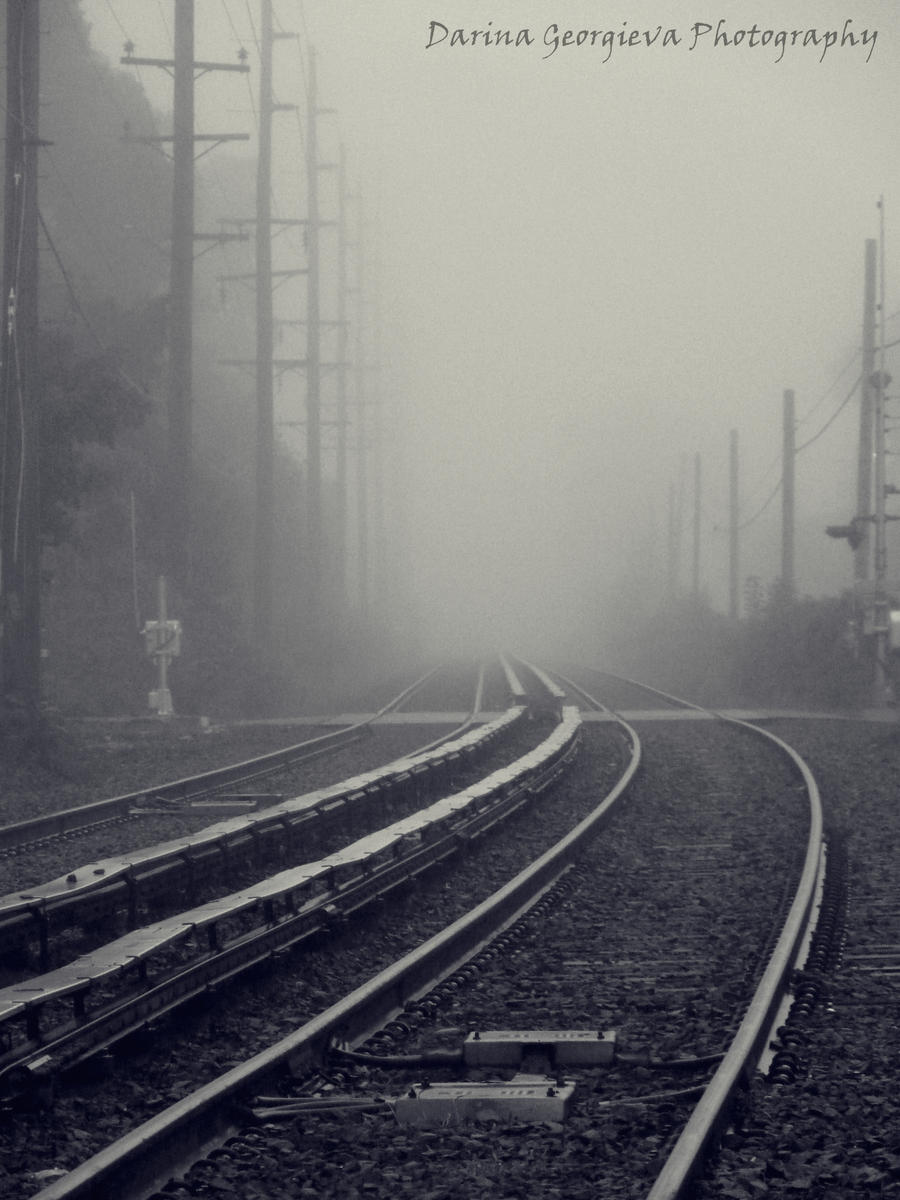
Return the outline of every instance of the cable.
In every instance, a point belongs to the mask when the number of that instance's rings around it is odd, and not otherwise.
[[[118,26],[121,32],[127,41],[131,40],[127,31],[114,8],[111,0],[105,0],[106,5],[115,22]]]
[[[37,216],[42,230],[65,283],[74,307],[81,317],[103,355],[107,356],[111,354],[110,347],[104,343],[97,333],[82,306],[74,289],[72,282],[48,229],[40,209],[38,209]],[[113,368],[116,374],[131,388],[148,400],[152,400],[152,396],[140,385],[128,376],[128,374],[115,362]]]
[[[823,435],[846,406],[852,398],[862,379],[861,373],[855,381],[852,387],[844,399],[823,427],[814,435],[795,449],[795,456],[799,454]]]
[[[797,425],[798,428],[806,422],[810,418],[836,387],[840,380],[850,368],[861,353],[860,349],[856,347],[847,363],[838,374],[830,385],[803,417],[798,420]]]
[[[808,440],[795,449],[794,454],[795,458],[802,451],[811,445],[825,433],[853,396],[861,380],[861,374],[856,380],[848,394],[822,428]],[[759,509],[750,517],[739,524],[738,529],[743,530],[755,522],[768,508],[782,488],[784,480],[783,473],[775,486]]]
[[[738,525],[738,530],[743,530],[756,521],[766,510],[778,494],[783,486],[783,475],[778,481],[774,488],[760,508],[749,518]]]
[[[167,17],[162,6],[161,0],[157,0],[157,5],[168,42],[171,49],[172,56],[174,59],[174,37]]]

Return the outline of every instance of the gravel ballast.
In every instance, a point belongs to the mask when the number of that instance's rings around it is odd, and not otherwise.
[[[900,990],[894,980],[869,969],[879,961],[865,957],[885,949],[900,951],[900,904],[897,899],[897,880],[900,876],[900,807],[896,785],[900,770],[900,731],[896,723],[797,721],[772,722],[772,730],[793,744],[811,765],[822,792],[831,871],[845,853],[849,886],[835,943],[824,970],[814,973],[819,998],[811,1013],[796,1026],[801,1042],[795,1079],[780,1084],[758,1076],[749,1090],[739,1123],[726,1134],[720,1151],[697,1190],[698,1200],[754,1200],[758,1197],[814,1197],[818,1200],[845,1200],[865,1196],[900,1196]]]
[[[26,1196],[35,1170],[70,1167],[130,1122],[138,1122],[297,1026],[486,895],[536,854],[535,833],[544,846],[557,839],[598,802],[618,772],[619,756],[607,726],[585,729],[585,753],[572,774],[539,801],[531,815],[453,866],[452,873],[415,885],[402,905],[375,913],[358,929],[304,957],[298,975],[282,970],[252,979],[193,1018],[185,1016],[167,1027],[162,1042],[136,1059],[118,1059],[90,1097],[91,1127],[84,1126],[85,1093],[62,1091],[50,1112],[16,1118],[4,1160],[13,1164],[4,1196]],[[374,1114],[362,1122],[326,1121],[320,1142],[312,1129],[300,1139],[282,1127],[270,1135],[283,1151],[267,1146],[251,1156],[272,1168],[269,1180],[248,1170],[226,1184],[224,1159],[216,1181],[207,1181],[195,1194],[222,1192],[244,1195],[314,1194],[325,1196],[407,1196],[496,1193],[501,1176],[511,1180],[503,1195],[535,1195],[526,1188],[540,1176],[547,1195],[588,1196],[600,1164],[612,1195],[626,1195],[636,1147],[647,1169],[658,1159],[678,1118],[678,1105],[610,1108],[599,1138],[592,1118],[576,1112],[574,1123],[555,1129],[480,1127],[441,1136],[400,1131]],[[618,957],[641,950],[642,930],[677,948],[682,927],[673,914],[673,898],[703,926],[711,923],[724,951],[742,946],[745,930],[732,919],[718,926],[706,892],[683,888],[674,875],[661,878],[662,894],[651,891],[651,878],[676,862],[673,839],[643,856],[636,845],[660,839],[658,822],[632,805],[632,815],[601,834],[596,846],[607,847],[592,870],[597,900],[606,916],[587,917],[587,926],[602,925],[618,903],[632,901],[628,921],[611,933]],[[676,1013],[669,991],[641,1006],[627,974],[592,983],[589,974],[575,989],[564,1021],[618,1024],[630,1043],[667,1056],[684,1047],[696,1053],[720,1048],[722,1020],[734,1019],[730,1007],[749,968],[743,961],[711,992],[699,977],[697,1002]],[[655,801],[676,809],[684,795],[718,791],[716,762],[706,763],[702,744],[712,730],[648,729],[645,738],[654,758],[635,794],[650,800],[653,783],[663,793]],[[460,996],[457,1008],[439,1015],[445,1026],[460,1029],[475,1021],[509,1022],[509,986],[483,988],[477,1001]],[[754,771],[756,801],[764,811],[785,781],[755,769],[757,753],[748,742],[745,774]],[[541,971],[521,957],[528,950],[522,943],[502,956],[511,979]],[[690,803],[689,842],[705,839],[704,809]],[[795,855],[795,834],[775,836],[767,855]],[[776,917],[780,898],[773,894],[753,914],[768,928]],[[733,838],[734,861],[755,852],[741,830]],[[283,1157],[289,1146],[303,1157],[302,1171]],[[518,1020],[529,1024],[543,1014],[519,1010]],[[329,1085],[338,1090],[354,1083],[346,1074]],[[654,1090],[660,1081],[648,1076],[638,1087]],[[483,1007],[489,998],[501,1006],[495,1015]],[[557,933],[571,927],[571,907]],[[69,1136],[73,1129],[87,1139],[87,1146]],[[683,734],[695,748],[683,753]]]
[[[824,980],[823,998],[805,1025],[799,1077],[789,1085],[754,1081],[740,1123],[726,1134],[720,1154],[695,1192],[697,1197],[811,1196],[831,1200],[868,1195],[900,1195],[900,1150],[897,1089],[900,997],[891,982],[864,969],[859,955],[884,942],[900,946],[900,906],[893,903],[900,838],[895,782],[900,764],[900,736],[893,726],[856,721],[780,721],[769,726],[807,758],[821,786],[830,843],[846,845],[851,883],[844,952]],[[173,1195],[231,1195],[244,1197],[411,1197],[442,1200],[452,1197],[594,1197],[598,1172],[608,1181],[603,1196],[643,1197],[647,1187],[634,1181],[634,1161],[649,1167],[661,1158],[678,1122],[679,1108],[675,1103],[612,1108],[602,1133],[578,1114],[564,1126],[476,1125],[441,1131],[400,1129],[391,1115],[375,1112],[346,1118],[320,1116],[255,1129]],[[404,918],[387,927],[383,917],[369,922],[355,942],[348,933],[338,959],[330,946],[305,957],[302,981],[268,975],[239,988],[239,1015],[215,1008],[167,1029],[165,1048],[111,1062],[110,1076],[79,1092],[62,1091],[52,1110],[20,1115],[1,1131],[0,1197],[20,1200],[39,1189],[39,1171],[66,1169],[121,1132],[320,1011],[341,990],[369,977],[384,960],[452,918],[453,888],[445,881],[411,892]],[[651,1032],[648,1013],[636,1012],[624,1025],[630,1040],[669,1054],[681,1045],[700,1050],[710,1014],[699,1007],[686,1027],[674,1013],[668,1035]],[[344,1068],[321,1084],[333,1094],[374,1087],[358,1068]],[[438,1014],[449,1043],[478,1015],[469,999],[457,1010]],[[571,820],[574,814],[561,797],[576,790],[573,776],[542,809],[541,820]],[[598,748],[591,728],[586,766],[612,772],[611,752]],[[483,852],[510,869],[519,847],[508,837],[501,849]],[[526,970],[521,943],[506,965],[513,976]],[[623,888],[629,872],[624,866],[615,877]],[[600,1016],[614,1021],[617,1013],[601,1006]],[[643,1085],[653,1091],[660,1081],[648,1076]],[[672,779],[676,792],[689,781]]]

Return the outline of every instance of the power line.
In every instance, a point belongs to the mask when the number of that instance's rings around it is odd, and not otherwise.
[[[851,357],[826,390],[812,406],[804,416],[798,420],[797,425],[798,428],[808,420],[810,419],[820,406],[834,390],[840,381],[850,368],[859,356],[861,352],[859,348],[855,348]]]
[[[102,354],[107,355],[111,354],[110,347],[103,342],[86,313],[77,295],[73,284],[51,235],[40,209],[37,212],[38,221],[65,283],[75,310],[80,315]],[[116,363],[114,367],[115,372],[123,382],[147,399],[152,399],[147,390],[137,383]]]
[[[157,0],[157,5],[167,40],[168,38],[169,48],[174,56],[174,37],[168,19],[162,6],[162,0]]]
[[[855,381],[850,390],[838,407],[822,428],[814,435],[795,449],[795,455],[799,455],[806,448],[811,445],[821,437],[833,423],[837,417],[843,410],[852,398],[862,379],[861,373]]]
[[[755,522],[766,510],[781,490],[783,485],[784,479],[783,474],[765,501],[757,511],[750,517],[738,525],[738,530],[743,530]]]

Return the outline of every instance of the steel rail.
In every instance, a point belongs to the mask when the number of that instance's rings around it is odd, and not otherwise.
[[[0,1029],[26,1019],[28,1039],[0,1056],[0,1095],[5,1081],[19,1077],[28,1064],[62,1055],[61,1062],[72,1065],[66,1049],[92,1032],[91,1053],[209,987],[322,931],[454,853],[462,843],[480,836],[529,800],[559,772],[559,764],[577,740],[579,724],[575,708],[538,747],[469,788],[438,801],[317,861],[281,871],[266,881],[130,933],[56,971],[0,990]],[[204,934],[210,942],[210,954],[198,951],[194,961],[162,972],[156,981],[148,980],[148,962],[174,945]],[[73,1002],[72,1018],[47,1032],[39,1029],[42,1010],[65,999]],[[224,942],[217,929],[250,912],[259,912],[259,925]],[[106,988],[115,983],[121,993],[88,1014],[91,983],[100,978]],[[287,909],[276,916],[276,903]]]
[[[532,674],[542,687],[546,690],[553,701],[564,701],[564,692],[553,681],[550,675],[545,671],[531,662],[518,656],[515,661]]]
[[[183,913],[161,924],[174,931],[160,939],[158,951],[223,924],[254,907],[261,911],[261,923],[250,932],[239,934],[212,953],[201,954],[196,961],[164,973],[150,986],[137,977],[124,996],[100,1007],[87,1018],[82,1010],[89,982],[90,963],[97,955],[89,955],[80,982],[82,989],[54,995],[42,996],[43,977],[29,980],[21,990],[34,989],[36,1001],[79,999],[81,1006],[69,1022],[0,1056],[0,1095],[5,1081],[32,1062],[44,1062],[51,1055],[68,1065],[97,1052],[196,995],[271,957],[334,927],[337,918],[344,918],[431,868],[458,850],[461,840],[473,840],[518,809],[542,783],[539,775],[536,783],[528,777],[489,808],[457,823],[423,846],[399,852],[389,863],[377,863],[370,872],[361,869],[353,881],[322,892],[297,911],[277,918],[266,917],[265,906],[301,890],[301,885],[284,883],[284,894],[255,898],[251,888],[235,913],[222,912],[228,898]],[[131,976],[136,967],[148,961],[139,955],[141,930],[125,937],[119,955],[124,959],[118,973],[106,972],[103,979]],[[65,1048],[82,1040],[93,1033],[90,1053],[69,1058]],[[66,973],[75,975],[83,968],[77,959]],[[3,1023],[11,1023],[25,1014],[13,1012]],[[305,868],[283,873],[292,877]],[[555,763],[548,765],[547,772],[553,775]]]
[[[615,679],[663,700],[677,707],[710,714],[719,717],[719,713],[714,710],[679,697],[647,684],[597,668],[590,668],[598,673],[611,679]]]
[[[371,716],[345,727],[264,755],[156,786],[66,809],[0,827],[0,851],[12,850],[34,841],[71,832],[120,818],[141,802],[172,799],[184,801],[224,787],[254,780],[340,747],[360,737],[368,726],[406,701],[442,668],[438,666],[429,671]]]
[[[641,742],[634,729],[620,720],[630,746],[630,757],[617,783],[590,814],[554,846],[485,901],[287,1037],[151,1119],[38,1193],[32,1200],[106,1200],[113,1194],[120,1200],[139,1200],[237,1130],[235,1107],[251,1089],[258,1091],[288,1070],[299,1073],[322,1060],[335,1040],[350,1046],[358,1045],[453,973],[531,908],[571,865],[584,843],[606,823],[619,799],[625,794],[641,765]]]
[[[282,849],[286,838],[293,842],[312,821],[317,832],[330,829],[368,799],[403,796],[411,785],[419,798],[438,789],[454,761],[488,751],[496,736],[515,727],[526,710],[521,705],[461,736],[448,735],[410,757],[400,758],[370,772],[300,796],[258,812],[210,825],[197,833],[158,844],[144,850],[86,864],[76,871],[25,891],[0,897],[0,937],[15,942],[28,935],[40,938],[42,969],[47,967],[50,925],[57,931],[105,911],[126,910],[133,925],[140,903],[176,888],[192,889],[198,873],[206,869],[219,870],[234,852],[239,858],[250,853],[255,861],[271,856],[273,841]]]
[[[822,826],[821,800],[816,782],[808,766],[794,749],[770,732],[750,723],[720,716],[723,721],[742,727],[774,743],[786,754],[803,779],[809,800],[810,824],[803,869],[787,918],[769,961],[731,1045],[684,1128],[646,1200],[686,1200],[691,1185],[726,1116],[737,1088],[753,1069],[762,1051],[773,1017],[781,1002],[811,919],[821,860]]]
[[[648,1195],[646,1200],[688,1200],[690,1188],[727,1115],[736,1090],[755,1067],[765,1048],[765,1042],[788,986],[790,972],[795,965],[814,918],[814,905],[822,862],[823,817],[818,786],[807,764],[791,746],[766,729],[608,672],[602,674],[633,685],[682,707],[708,713],[715,719],[743,729],[776,745],[788,758],[803,781],[809,804],[809,830],[803,866],[790,908],[770,958],[728,1051],[702,1094]],[[589,694],[574,685],[584,696]]]
[[[475,695],[472,707],[468,715],[459,726],[415,751],[410,757],[418,757],[467,732],[473,725],[482,706],[485,676],[485,664],[480,662]]]

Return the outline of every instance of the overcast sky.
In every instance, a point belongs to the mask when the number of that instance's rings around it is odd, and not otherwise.
[[[751,517],[780,478],[781,392],[795,389],[802,443],[830,418],[858,374],[864,240],[878,235],[878,197],[885,198],[887,313],[900,308],[900,11],[893,0],[699,5],[682,0],[517,1],[275,0],[276,26],[300,37],[276,45],[275,87],[280,101],[301,102],[307,45],[317,46],[321,106],[338,110],[320,122],[326,152],[344,140],[350,172],[359,179],[381,264],[384,392],[396,402],[408,439],[402,488],[417,549],[415,579],[436,628],[485,629],[539,643],[542,625],[582,622],[597,585],[619,576],[625,551],[662,563],[670,493],[686,463],[684,579],[690,557],[689,510],[694,454],[703,455],[703,577],[717,606],[726,605],[728,430],[741,435],[741,515]],[[799,587],[816,595],[850,581],[850,551],[813,531],[853,515],[857,408],[851,402],[825,435],[798,459],[798,522]],[[100,49],[117,58],[126,32],[143,56],[171,54],[172,0],[82,0]],[[241,42],[257,67],[258,0],[196,0],[196,57],[232,61]],[[197,83],[198,128],[253,129],[252,76],[206,76]],[[277,205],[300,216],[299,123],[284,113],[276,119]],[[778,575],[778,500],[743,535],[742,574]],[[140,75],[159,108],[167,108],[170,80],[146,67]],[[520,45],[487,44],[471,30],[508,30]],[[562,45],[564,31],[600,30],[593,44]],[[534,590],[532,569],[546,563],[557,579]],[[508,622],[491,617],[500,602],[517,615]]]

